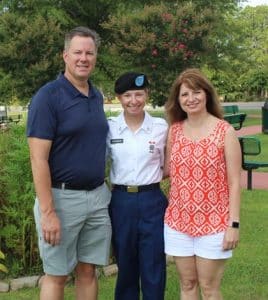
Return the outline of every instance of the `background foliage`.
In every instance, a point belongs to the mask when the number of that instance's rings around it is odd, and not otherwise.
[[[102,38],[97,67],[92,79],[108,98],[113,97],[113,82],[124,71],[133,69],[146,71],[151,79],[154,104],[161,105],[165,102],[169,88],[176,76],[184,67],[193,66],[202,68],[212,80],[226,101],[263,99],[268,96],[268,60],[267,56],[268,18],[268,6],[239,8],[239,3],[246,1],[232,0],[176,0],[144,0],[122,1],[102,0],[98,1],[88,0],[67,1],[55,0],[1,0],[0,8],[0,104],[11,104],[15,102],[23,105],[28,103],[34,92],[48,80],[53,80],[63,68],[61,55],[64,35],[66,31],[78,25],[88,26],[96,30]]]
[[[0,162],[1,166],[0,171],[0,248],[6,255],[5,265],[9,268],[9,276],[16,276],[38,271],[40,265],[37,244],[36,232],[32,213],[34,197],[34,192],[29,158],[28,147],[25,136],[25,125],[15,125],[4,132],[0,133]]]
[[[202,13],[196,15],[196,7],[192,3],[188,3],[182,6],[162,4],[151,6],[145,6],[144,10],[138,14],[136,10],[121,17],[117,16],[110,17],[109,21],[102,26],[110,31],[113,43],[110,44],[111,53],[119,55],[131,65],[135,65],[135,69],[145,72],[151,80],[152,99],[154,104],[163,105],[166,99],[170,85],[178,73],[178,70],[182,70],[188,66],[196,66],[200,65],[202,53],[206,53],[206,46],[204,41],[208,34],[215,15],[208,9],[204,9]]]

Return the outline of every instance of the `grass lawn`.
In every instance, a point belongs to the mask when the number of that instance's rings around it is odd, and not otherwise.
[[[261,140],[261,152],[260,156],[263,160],[264,161],[268,162],[268,134],[266,134],[262,133],[262,134],[255,135]],[[257,157],[256,158],[257,160]]]
[[[253,115],[255,116],[247,116],[243,124],[243,127],[256,125],[260,125],[261,123],[261,116],[257,116]]]
[[[256,125],[260,125],[262,121],[261,118],[262,118],[262,114],[261,110],[242,110],[240,111],[247,114],[247,115],[245,120],[243,124],[243,127]]]
[[[225,300],[264,300],[268,299],[268,236],[267,232],[268,224],[268,191],[256,190],[248,191],[243,189],[242,198],[241,221],[241,239],[239,247],[235,250],[233,258],[228,261],[222,284],[222,291]],[[176,300],[180,298],[178,296],[179,290],[177,275],[173,264],[168,265],[168,274],[165,300]],[[0,300],[38,300],[39,289],[34,289],[25,289],[14,292],[4,293],[0,294]],[[101,276],[99,283],[100,289],[99,300],[112,300],[115,281],[115,276],[106,278]],[[68,286],[65,291],[65,299],[69,300],[74,299],[73,292],[73,286]]]

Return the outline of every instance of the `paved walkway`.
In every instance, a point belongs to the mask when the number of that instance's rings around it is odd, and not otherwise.
[[[262,132],[262,126],[260,125],[256,125],[252,126],[242,127],[240,130],[236,131],[238,136],[250,135],[254,135]]]
[[[252,179],[252,189],[264,189],[268,190],[268,173],[262,172],[254,172],[253,170]],[[257,134],[262,132],[262,126],[260,125],[255,125],[257,126],[253,126],[243,127],[237,131],[237,136],[252,135]],[[241,183],[243,188],[247,188],[247,173],[246,171],[242,171],[241,179]]]

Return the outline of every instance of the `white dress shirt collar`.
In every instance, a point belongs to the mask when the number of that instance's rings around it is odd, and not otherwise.
[[[143,130],[148,133],[149,133],[152,131],[153,125],[153,119],[150,115],[150,114],[145,111],[145,116],[143,122],[141,126],[137,131]],[[125,112],[121,112],[119,116],[118,117],[118,125],[119,123],[118,129],[118,133],[121,134],[128,126],[125,120],[124,113]]]

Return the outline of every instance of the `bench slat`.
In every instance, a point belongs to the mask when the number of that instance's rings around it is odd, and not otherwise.
[[[224,115],[224,120],[226,120],[228,122],[237,130],[241,129],[244,121],[246,117],[246,114],[244,113],[239,113],[235,114],[230,114]]]
[[[238,105],[224,105],[223,108],[224,114],[234,114],[239,113],[239,110]]]

